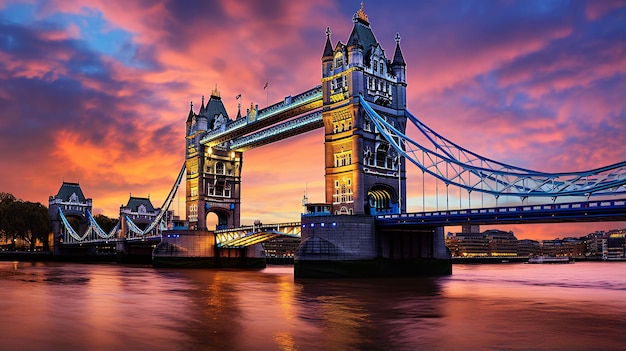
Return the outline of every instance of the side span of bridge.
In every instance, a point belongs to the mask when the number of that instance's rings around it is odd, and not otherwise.
[[[464,209],[440,211],[383,215],[377,216],[377,224],[381,226],[426,225],[433,225],[442,226],[471,224],[472,225],[538,223],[626,221],[626,198],[618,200],[602,200],[566,203],[534,205],[496,207],[472,209]]]

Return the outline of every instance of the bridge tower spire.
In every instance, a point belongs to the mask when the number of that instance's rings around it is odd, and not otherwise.
[[[346,45],[339,41],[333,48],[330,37],[330,29],[326,30],[326,40],[322,61],[323,119],[325,131],[325,175],[326,201],[334,214],[370,214],[398,212],[406,208],[405,163],[400,161],[400,157],[379,133],[366,115],[358,100],[361,95],[379,113],[404,132],[406,125],[406,90],[405,63],[400,49],[399,35],[396,35],[396,46],[393,61],[388,58],[373,32],[362,4],[353,18],[354,25]]]

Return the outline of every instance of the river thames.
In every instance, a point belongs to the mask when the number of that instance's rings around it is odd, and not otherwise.
[[[110,264],[92,264],[0,262],[0,350],[373,350],[621,350],[626,344],[626,262],[580,262],[573,264],[538,265],[520,264],[453,265],[453,275],[438,278],[294,280],[292,266],[273,266],[257,271],[233,270],[177,270]]]

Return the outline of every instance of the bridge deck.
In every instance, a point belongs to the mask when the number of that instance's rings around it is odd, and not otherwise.
[[[626,199],[618,200],[592,201],[569,203],[499,207],[475,209],[468,209],[413,213],[386,215],[377,216],[377,225],[382,226],[413,225],[435,225],[439,226],[471,224],[476,225],[503,224],[536,223],[585,222],[616,221],[626,221]]]

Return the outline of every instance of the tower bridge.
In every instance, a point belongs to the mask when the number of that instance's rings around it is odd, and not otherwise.
[[[353,27],[346,42],[333,42],[328,27],[321,59],[321,84],[262,109],[252,105],[234,118],[229,117],[216,86],[205,104],[204,96],[197,113],[192,103],[186,121],[185,162],[170,195],[151,224],[143,230],[122,217],[121,233],[129,232],[148,239],[148,229],[161,239],[153,254],[155,265],[181,265],[187,262],[207,266],[247,266],[264,265],[261,241],[278,236],[301,236],[302,241],[295,258],[295,273],[297,277],[340,275],[419,275],[450,274],[450,255],[444,244],[443,226],[453,224],[510,223],[625,220],[626,161],[587,171],[552,173],[529,170],[486,158],[456,144],[430,128],[406,108],[406,62],[400,46],[401,37],[396,34],[393,54],[390,58],[375,36],[363,6],[353,17]],[[324,128],[325,203],[308,205],[308,213],[302,215],[301,222],[282,225],[242,227],[240,222],[241,178],[244,151],[317,129]],[[466,191],[470,200],[472,192],[486,194],[496,198],[496,207],[459,209],[433,212],[407,213],[406,198],[406,166],[410,162],[423,174],[445,184],[446,195],[450,186]],[[158,232],[174,193],[184,180],[185,186],[186,220],[189,226],[184,230]],[[505,195],[521,198],[521,206],[498,207],[497,200]],[[588,201],[560,204],[555,200],[573,196],[586,197]],[[528,198],[552,199],[552,204],[523,205]],[[206,216],[213,212],[218,218],[217,229],[207,228]],[[408,125],[415,127],[418,136],[407,136]],[[95,228],[91,230],[102,237],[108,235]]]

